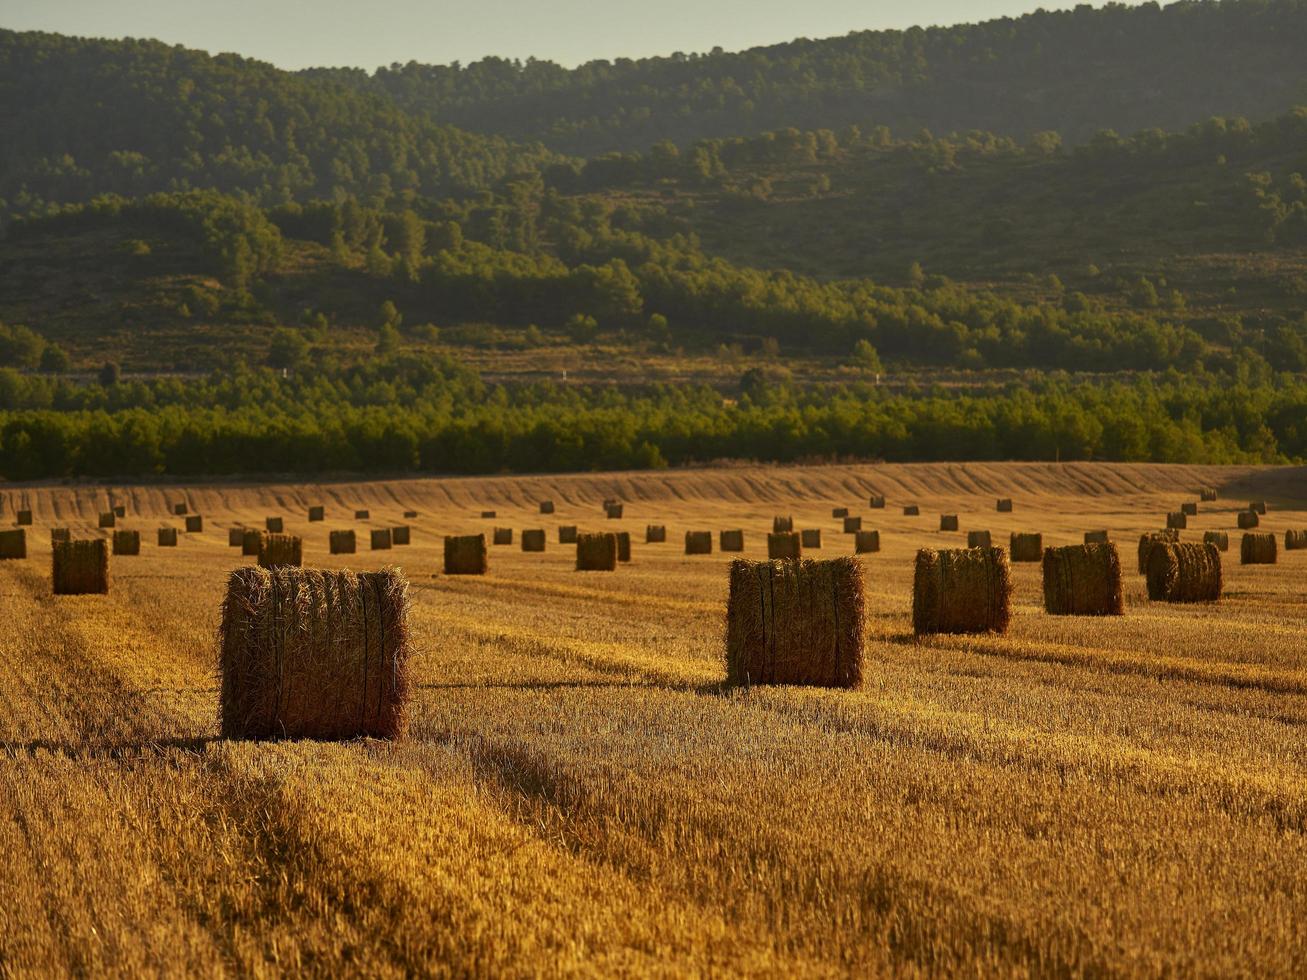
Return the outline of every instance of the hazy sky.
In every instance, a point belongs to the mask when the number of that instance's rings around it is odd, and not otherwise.
[[[292,69],[316,65],[373,67],[412,60],[434,63],[467,62],[490,54],[524,58],[532,55],[570,65],[597,58],[633,57],[708,50],[717,45],[732,50],[804,37],[824,37],[856,30],[967,22],[1047,8],[1069,8],[1075,2],[1014,0],[0,0],[0,27],[102,37],[150,37],[216,52],[233,51]]]

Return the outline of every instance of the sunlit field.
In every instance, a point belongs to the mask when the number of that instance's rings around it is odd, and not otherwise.
[[[0,975],[482,975],[631,974],[1304,975],[1307,965],[1307,551],[1283,551],[1284,531],[1307,527],[1307,470],[1140,465],[940,465],[702,469],[698,471],[329,484],[4,488],[0,525],[32,508],[27,559],[0,563]],[[306,566],[403,569],[411,582],[416,691],[409,737],[401,742],[229,742],[218,739],[215,637],[227,573],[245,563],[226,532],[273,515],[303,539]],[[724,688],[726,565],[716,532],[742,527],[748,558],[763,558],[773,515],[825,532],[820,558],[852,553],[834,506],[881,530],[882,552],[865,556],[867,648],[861,689]],[[1127,587],[1124,618],[1052,617],[1044,614],[1039,564],[1016,563],[1013,623],[1007,636],[913,638],[912,561],[918,547],[961,547],[980,528],[1005,547],[1011,531],[1043,531],[1045,545],[1081,543],[1084,531],[1108,529],[1120,549]],[[1181,536],[1230,531],[1220,604],[1149,604],[1135,561],[1136,538],[1207,486],[1219,489]],[[118,525],[142,531],[141,556],[113,558],[108,596],[52,597],[49,527],[91,536],[111,494],[128,509]],[[633,559],[613,573],[574,572],[575,547],[558,544],[559,525],[632,532]],[[485,577],[441,575],[442,537],[512,527],[513,545],[493,547]],[[1281,539],[1277,565],[1240,566],[1236,513],[1256,498],[1269,503],[1260,527]],[[413,526],[411,546],[329,556],[329,530]],[[155,547],[156,527],[184,525],[169,507],[183,500],[206,524],[174,548]],[[713,555],[684,556],[685,531],[712,530]],[[546,528],[547,551],[522,553],[520,533]],[[666,524],[666,544],[644,544],[646,524]],[[625,502],[622,520],[604,519],[605,497]],[[959,533],[936,531],[943,512],[959,514]],[[1013,513],[995,513],[995,497],[1013,497]],[[307,507],[321,504],[327,520],[309,524]]]

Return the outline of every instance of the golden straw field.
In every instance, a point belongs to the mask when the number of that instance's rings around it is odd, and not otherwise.
[[[1307,948],[1307,551],[1283,551],[1284,531],[1307,527],[1307,470],[1147,465],[935,464],[774,468],[325,484],[0,488],[5,528],[22,507],[34,510],[27,559],[0,562],[0,975],[894,975],[1305,975]],[[303,539],[307,566],[404,569],[411,583],[415,694],[409,737],[402,742],[227,742],[219,740],[214,640],[227,574],[249,560],[227,545],[228,528],[269,516]],[[844,506],[881,534],[881,553],[865,555],[868,645],[860,689],[723,688],[727,565],[716,532],[743,527],[747,557],[764,557],[773,515],[823,532],[824,558],[853,552],[831,508]],[[1042,532],[1045,545],[1081,543],[1083,531],[1106,529],[1118,545],[1126,580],[1125,618],[1045,616],[1038,564],[1016,563],[1013,623],[1007,636],[912,637],[912,560],[918,547],[964,547],[967,530]],[[1229,530],[1220,604],[1148,604],[1134,545],[1207,485],[1219,489],[1181,536]],[[110,494],[128,510],[117,525],[143,532],[140,557],[113,557],[108,596],[51,596],[49,527],[92,536]],[[573,571],[575,547],[558,545],[558,525],[632,532],[632,560],[613,573]],[[485,531],[513,527],[513,545],[491,547],[487,576],[441,576],[442,536]],[[1260,527],[1281,539],[1277,565],[1240,567],[1236,512],[1257,498],[1270,505]],[[168,508],[182,500],[205,524],[173,548],[155,547],[157,527],[184,525]],[[367,530],[411,523],[412,545],[372,553]],[[358,529],[358,554],[329,556],[328,532]],[[686,530],[712,530],[713,555],[683,555]],[[547,528],[546,552],[523,553],[520,533]],[[666,544],[644,544],[649,523],[667,525]],[[958,513],[959,532],[938,533],[940,513]],[[625,503],[621,520],[604,519],[605,497]],[[996,497],[1013,497],[1013,513],[995,513]],[[325,522],[306,521],[313,504],[326,505]]]

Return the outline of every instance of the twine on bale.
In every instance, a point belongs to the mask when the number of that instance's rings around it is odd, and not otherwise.
[[[1227,551],[1229,547],[1229,537],[1228,532],[1222,531],[1206,531],[1203,538],[1204,543],[1213,545],[1223,552]]]
[[[712,554],[712,531],[687,531],[685,535],[685,541],[684,554],[691,555]]]
[[[343,530],[332,530],[329,535],[329,550],[331,554],[356,554],[357,545],[356,532],[350,528]]]
[[[756,562],[737,559],[731,563],[727,612],[726,662],[727,682],[732,685],[794,684],[852,689],[861,683],[864,652],[864,598],[862,566],[855,558],[847,557],[826,561],[786,561]]]
[[[616,534],[609,532],[583,533],[578,535],[576,543],[576,571],[615,571],[618,560],[618,544]]]
[[[921,549],[917,554],[914,572],[913,618],[914,632],[918,635],[941,633],[1005,633],[1010,622],[1012,591],[1011,570],[1007,555],[999,548],[983,549]]]
[[[444,537],[444,571],[445,575],[486,574],[488,567],[488,555],[485,534],[449,536]]]
[[[788,532],[772,533],[768,535],[768,554],[769,560],[799,560],[802,556],[802,545],[800,533]]]
[[[257,558],[259,566],[266,569],[284,566],[298,567],[302,565],[302,539],[297,536],[265,532],[259,535],[259,546]]]
[[[1222,589],[1222,572],[1220,551],[1212,544],[1157,542],[1149,550],[1147,560],[1147,592],[1150,600],[1176,603],[1219,601]]]
[[[407,582],[398,570],[362,573],[287,568],[265,569],[244,567],[230,574],[218,632],[221,734],[225,738],[295,738],[346,739],[358,737],[399,738],[406,734],[411,686]]]
[[[1010,535],[1009,546],[1010,558],[1012,562],[1033,562],[1040,561],[1043,556],[1043,546],[1042,533],[1022,533],[1014,532]]]
[[[859,530],[855,536],[855,552],[860,554],[880,552],[880,535],[879,530]]]
[[[54,595],[108,594],[109,589],[109,544],[104,538],[56,542],[52,544],[52,585]]]
[[[16,528],[16,529],[0,531],[0,560],[20,560],[27,558],[27,541],[25,528]]]
[[[745,550],[744,533],[742,529],[732,529],[719,531],[719,549],[723,552],[741,552]]]
[[[1256,564],[1276,564],[1278,557],[1276,536],[1272,533],[1266,532],[1244,533],[1241,543],[1241,564],[1245,565]]]
[[[646,543],[666,543],[666,528],[662,525],[646,525]]]
[[[1124,615],[1122,576],[1119,555],[1115,546],[1109,543],[1047,548],[1043,557],[1043,586],[1046,613],[1056,615]]]
[[[521,548],[523,552],[544,552],[546,548],[546,533],[544,529],[523,529],[521,536]]]

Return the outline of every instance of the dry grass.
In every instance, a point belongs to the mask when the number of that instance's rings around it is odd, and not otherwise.
[[[213,532],[114,566],[113,592],[103,597],[51,598],[43,541],[49,525],[91,535],[99,512],[87,489],[33,490],[39,548],[28,560],[0,562],[0,850],[6,861],[0,929],[0,974],[29,975],[717,975],[1010,976],[1301,975],[1307,846],[1307,658],[1303,590],[1307,551],[1282,552],[1278,565],[1227,565],[1220,605],[1147,603],[1142,578],[1126,576],[1124,617],[1046,616],[1039,565],[1013,565],[1013,619],[1006,635],[912,637],[911,594],[915,551],[937,539],[932,521],[880,512],[881,553],[866,556],[863,682],[855,690],[758,686],[723,692],[728,556],[685,558],[678,546],[650,547],[618,576],[576,574],[570,548],[535,554],[502,548],[489,575],[439,578],[443,533],[476,534],[483,499],[520,528],[540,524],[535,501],[554,498],[560,522],[595,526],[601,495],[620,491],[641,523],[747,529],[745,558],[765,558],[764,532],[778,510],[835,533],[831,507],[881,492],[1008,533],[1021,527],[992,508],[999,494],[1019,496],[1021,526],[1040,528],[1049,547],[1078,544],[1090,528],[1131,543],[1196,486],[1219,486],[1223,500],[1272,499],[1262,530],[1280,535],[1307,520],[1277,474],[1186,467],[878,466],[442,481],[332,487],[194,487],[186,496],[219,529],[322,502],[343,516],[358,502],[388,521],[414,504],[424,513],[405,563],[412,581],[412,702],[406,742],[220,742],[211,645],[228,576],[247,561]],[[162,523],[170,487],[133,492],[133,520]],[[1234,529],[1234,506],[1205,506],[1185,536]],[[305,561],[334,571],[357,559],[326,555],[326,536],[308,536]]]

